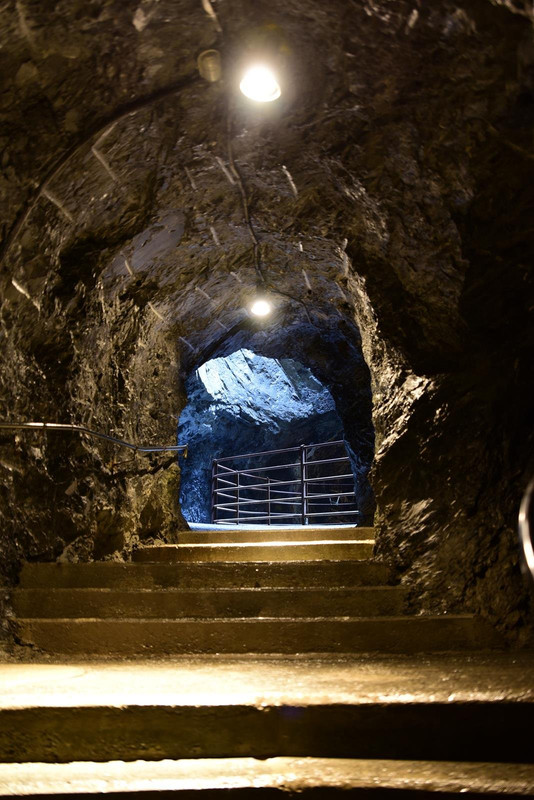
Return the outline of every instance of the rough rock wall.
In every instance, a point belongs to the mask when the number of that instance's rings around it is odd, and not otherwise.
[[[25,1],[2,4],[0,63],[2,266],[0,332],[2,355],[0,409],[2,417],[84,421],[120,434],[170,442],[184,398],[182,380],[208,358],[261,339],[263,354],[296,357],[330,388],[348,433],[353,418],[371,407],[363,395],[365,364],[354,372],[351,391],[344,366],[359,328],[372,379],[377,451],[372,480],[378,506],[378,546],[411,587],[414,609],[467,608],[483,613],[518,641],[526,638],[531,614],[518,571],[514,528],[519,498],[532,470],[532,260],[534,68],[532,17],[525,3],[478,0],[424,4],[394,1],[258,0],[216,4],[221,31],[194,0],[47,4]],[[115,533],[98,534],[96,517],[101,509],[125,508],[124,529],[133,537],[142,523],[148,532],[162,507],[107,474],[108,451],[83,442],[65,458],[63,442],[48,440],[43,460],[26,437],[16,446],[2,437],[2,568],[12,577],[19,557],[88,556],[112,551]],[[264,24],[282,40],[289,78],[280,104],[263,112],[238,101],[228,78],[254,31]],[[243,310],[259,278],[247,213],[257,235],[263,277],[279,301],[276,326],[254,329]],[[224,55],[225,81],[210,86],[197,79],[195,60],[200,49],[216,45]],[[64,495],[76,474],[84,495]],[[87,489],[84,469],[98,489]]]
[[[456,12],[448,29],[468,47],[444,75],[445,42],[439,58],[429,59],[424,82],[416,79],[409,108],[404,107],[402,120],[393,116],[373,137],[373,147],[362,145],[358,166],[348,167],[351,174],[367,172],[369,195],[357,202],[347,235],[354,276],[352,283],[366,355],[372,373],[377,452],[372,478],[378,505],[379,552],[397,566],[411,590],[412,607],[424,611],[469,608],[483,613],[514,639],[525,641],[532,637],[532,608],[518,569],[517,514],[521,494],[533,469],[532,373],[528,365],[533,355],[532,300],[533,296],[532,247],[528,219],[532,211],[532,141],[527,134],[534,112],[532,92],[532,30],[517,29],[516,50],[498,37],[496,25],[507,21],[481,5],[472,5],[469,14]],[[382,236],[363,209],[373,193],[375,219],[382,223]],[[420,116],[423,108],[430,130],[421,137]],[[493,82],[495,92],[483,98],[484,82]],[[400,303],[394,315],[390,306],[393,295]],[[487,118],[499,119],[499,131]],[[466,44],[477,40],[476,52]],[[455,103],[442,103],[450,94]]]

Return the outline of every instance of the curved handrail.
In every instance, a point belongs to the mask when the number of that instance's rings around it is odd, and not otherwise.
[[[529,571],[534,582],[534,547],[532,538],[531,521],[533,506],[534,484],[534,478],[532,478],[523,496],[519,511],[518,528],[520,543],[525,564]]]
[[[136,451],[142,453],[169,452],[176,452],[182,455],[186,458],[188,451],[188,445],[152,446],[140,446],[90,429],[81,425],[40,422],[12,423],[0,422],[0,430],[36,430],[67,431],[90,435]]]

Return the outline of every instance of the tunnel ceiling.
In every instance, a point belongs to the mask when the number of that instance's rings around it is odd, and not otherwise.
[[[214,2],[215,22],[199,2],[69,2],[49,4],[19,0],[3,4],[1,136],[4,253],[3,294],[9,304],[4,316],[4,336],[14,320],[30,327],[35,347],[57,348],[61,359],[76,357],[82,307],[87,319],[116,305],[125,314],[141,314],[183,336],[184,357],[224,336],[243,320],[243,305],[257,280],[250,233],[245,223],[240,190],[230,172],[232,156],[242,177],[267,283],[277,289],[286,318],[301,317],[319,324],[331,315],[348,315],[349,258],[366,284],[384,335],[407,353],[420,369],[433,371],[459,357],[466,331],[462,308],[471,252],[518,249],[513,232],[532,207],[507,172],[519,170],[529,151],[530,91],[534,56],[530,27],[520,4],[465,3],[345,2]],[[282,43],[288,80],[285,95],[275,108],[252,108],[232,91],[233,70],[261,27],[274,26]],[[210,46],[222,51],[225,81],[210,85],[197,75],[196,56]],[[501,204],[510,231],[487,230],[495,204]],[[58,332],[68,326],[68,341]],[[505,208],[512,194],[515,209]]]
[[[0,236],[1,240],[0,401],[3,418],[71,420],[137,440],[170,441],[186,399],[182,379],[207,359],[247,346],[264,355],[297,357],[331,389],[341,413],[354,407],[370,366],[377,445],[372,480],[377,500],[378,550],[413,580],[415,602],[427,608],[475,607],[513,627],[525,612],[524,594],[517,594],[514,515],[534,443],[527,421],[532,391],[534,151],[534,13],[528,0],[397,1],[393,0],[83,0],[0,2]],[[20,556],[106,557],[139,536],[177,529],[181,515],[170,511],[180,479],[152,479],[157,467],[110,468],[111,457],[88,442],[64,443],[1,439],[2,560],[12,577]],[[286,80],[281,100],[267,108],[250,107],[236,92],[233,80],[241,61],[265,35],[276,41]],[[276,314],[259,327],[243,311],[260,275],[275,294]],[[207,47],[220,50],[224,80],[210,85],[197,74],[196,57]],[[345,353],[357,354],[361,364],[351,397]]]

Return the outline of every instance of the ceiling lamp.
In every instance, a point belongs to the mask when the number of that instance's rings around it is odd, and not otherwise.
[[[272,70],[267,66],[263,64],[257,64],[248,68],[240,84],[240,91],[248,98],[258,102],[271,102],[277,99],[281,96],[281,88]]]
[[[259,317],[263,317],[267,316],[271,313],[272,307],[270,303],[264,298],[257,298],[250,307],[250,312],[254,315]]]

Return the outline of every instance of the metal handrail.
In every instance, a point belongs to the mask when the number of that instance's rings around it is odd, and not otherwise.
[[[289,452],[300,452],[302,446],[296,446],[296,447],[260,452],[243,454],[227,457],[217,459],[217,463],[220,464],[225,461],[231,461],[236,459],[258,457],[256,456],[273,455]],[[341,445],[345,445],[345,441],[343,439],[339,440],[306,445],[306,449],[318,447]],[[285,467],[290,465],[281,465]]]
[[[113,443],[141,453],[170,452],[176,452],[186,458],[188,451],[188,445],[152,446],[143,446],[134,444],[93,430],[81,425],[41,422],[12,423],[0,422],[0,430],[25,430],[60,431],[75,432],[90,435]]]
[[[518,526],[519,539],[523,558],[523,562],[534,582],[534,549],[531,526],[531,519],[533,508],[534,482],[534,478],[532,478],[523,496],[519,511]]]

